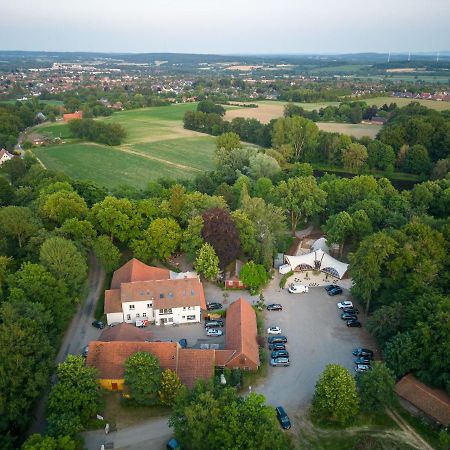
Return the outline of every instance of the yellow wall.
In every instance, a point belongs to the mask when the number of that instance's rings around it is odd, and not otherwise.
[[[102,387],[106,389],[111,391],[115,390],[116,391],[123,391],[124,387],[124,379],[99,379],[99,382]],[[117,389],[113,389],[113,383],[117,383]]]

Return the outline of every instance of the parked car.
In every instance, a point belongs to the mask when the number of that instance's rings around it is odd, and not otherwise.
[[[105,325],[102,321],[96,320],[92,322],[92,326],[96,327],[94,328],[102,329],[106,326]]]
[[[272,326],[267,329],[267,334],[278,335],[282,333],[282,331],[280,327],[276,326]]]
[[[361,356],[354,359],[354,363],[357,364],[363,364],[370,365],[371,363],[371,358],[366,356]]]
[[[348,308],[353,307],[353,303],[350,301],[346,301],[348,300],[337,303],[337,307],[340,309]]]
[[[207,306],[207,310],[219,310],[223,308],[223,305],[221,303],[215,302],[210,302],[205,306]]]
[[[274,351],[285,350],[286,348],[285,344],[283,343],[272,343],[274,344],[269,344],[269,350]]]
[[[175,438],[172,438],[167,442],[166,447],[167,450],[181,450],[181,446]]]
[[[307,286],[300,284],[291,284],[288,288],[288,292],[294,294],[304,293],[308,293],[309,289],[308,286]]]
[[[372,369],[371,365],[359,364],[355,366],[355,371],[359,373],[368,371]]]
[[[110,326],[108,327],[112,328],[120,324],[120,322],[114,322],[108,325]]]
[[[287,342],[287,338],[285,336],[279,335],[277,336],[272,336],[268,337],[268,343],[270,344],[281,343],[285,343]]]
[[[363,348],[355,348],[352,353],[355,356],[368,356],[372,358],[373,358],[374,353],[372,350]]]
[[[210,337],[215,337],[222,336],[223,334],[222,330],[214,329],[210,329],[212,328],[208,329],[207,328],[206,335]]]
[[[360,327],[362,326],[360,322],[358,320],[352,319],[354,320],[348,320],[347,323],[347,327]]]
[[[205,322],[205,328],[219,327],[223,327],[224,325],[224,324],[223,320],[219,319],[218,320],[214,320]]]
[[[332,285],[328,285],[323,288],[328,292],[337,288],[339,288],[339,286],[331,284]]]
[[[181,339],[178,342],[182,349],[183,348],[187,348],[187,339],[183,339],[185,338]]]
[[[283,309],[281,304],[271,304],[267,305],[267,310],[270,311],[282,311],[282,309]]]
[[[339,295],[343,293],[343,289],[338,286],[337,287],[328,291],[328,295],[331,296]]]
[[[281,357],[279,358],[274,358],[270,360],[270,365],[275,367],[276,366],[284,366],[286,367],[290,365],[290,363],[289,358]]]
[[[354,319],[357,320],[357,315],[354,313],[343,312],[341,315],[341,319],[346,320],[350,320]]]
[[[359,309],[352,307],[347,307],[349,308],[344,308],[343,307],[342,312],[346,312],[351,313],[359,314]]]
[[[272,351],[271,356],[272,359],[275,359],[281,357],[289,358],[289,353],[287,350],[283,349],[284,350],[278,350]]]
[[[85,346],[82,351],[82,356],[86,358],[88,355],[89,350],[89,346]]]
[[[289,418],[283,407],[279,406],[275,408],[277,416],[278,419],[282,428],[287,430],[291,428],[291,423]]]

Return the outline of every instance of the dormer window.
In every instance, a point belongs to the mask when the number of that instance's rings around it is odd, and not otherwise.
[[[160,299],[164,298],[164,293],[160,293],[159,296]]]
[[[174,296],[175,295],[171,292],[168,293],[168,298],[171,298],[171,300]]]

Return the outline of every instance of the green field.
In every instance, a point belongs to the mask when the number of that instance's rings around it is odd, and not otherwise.
[[[381,106],[384,104],[396,103],[399,107],[403,107],[408,105],[412,102],[417,102],[424,106],[428,107],[428,108],[440,111],[446,110],[450,110],[450,102],[439,101],[433,100],[424,100],[412,99],[389,97],[374,97],[376,98],[361,99],[369,105]]]
[[[50,169],[63,171],[73,178],[91,179],[110,188],[123,184],[128,184],[142,189],[150,180],[162,177],[180,179],[190,178],[203,171],[214,169],[213,155],[215,146],[215,139],[210,136],[184,129],[182,121],[185,111],[196,109],[196,104],[191,103],[143,109],[116,113],[109,117],[100,119],[103,121],[119,123],[127,130],[127,136],[122,145],[113,147],[71,140],[67,124],[47,124],[32,130],[52,133],[56,137],[68,140],[64,144],[53,146],[36,148],[33,151],[43,164]]]

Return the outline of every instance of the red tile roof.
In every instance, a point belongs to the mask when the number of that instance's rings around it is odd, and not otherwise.
[[[432,418],[444,426],[448,426],[450,423],[450,396],[445,392],[443,390],[433,389],[420,382],[413,375],[409,374],[401,379],[395,386],[395,390],[399,396],[403,398]]]
[[[121,283],[125,283],[138,281],[159,280],[165,280],[170,279],[170,270],[146,265],[137,259],[133,258],[120,268],[114,272],[111,284],[111,289],[120,289]]]
[[[257,341],[257,335],[256,314],[251,305],[242,297],[230,305],[227,311],[226,330],[226,349],[233,350],[237,350],[233,360],[238,361],[241,366],[260,366],[259,353],[259,347]],[[249,364],[245,364],[246,360]]]
[[[220,367],[224,367],[232,358],[236,354],[236,350],[216,350],[215,353],[215,361],[216,365]]]
[[[158,358],[161,368],[177,371],[177,352],[179,347],[178,343],[166,342],[128,342],[116,341],[108,342],[90,341],[88,355],[86,359],[86,364],[93,367],[97,368],[99,374],[99,378],[106,379],[124,379],[124,363],[128,357],[137,352],[147,352]]]
[[[136,326],[128,323],[122,322],[113,327],[104,329],[97,341],[107,342],[114,341],[143,342],[150,339],[153,333],[151,331],[136,327]]]
[[[180,349],[178,353],[178,375],[183,384],[191,388],[197,379],[210,380],[214,374],[215,356],[215,351],[208,349]]]
[[[106,290],[105,292],[104,314],[113,313],[122,313],[122,303],[120,297],[120,289],[115,289],[113,290]]]

